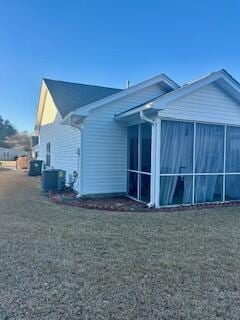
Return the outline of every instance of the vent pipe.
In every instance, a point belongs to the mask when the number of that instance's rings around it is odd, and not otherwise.
[[[129,88],[130,86],[130,81],[128,80],[126,80],[126,88]]]

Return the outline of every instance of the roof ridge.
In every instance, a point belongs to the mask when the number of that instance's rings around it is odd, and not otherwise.
[[[189,85],[190,85],[201,80],[218,73],[224,73],[228,75],[230,77],[236,82],[239,84],[239,83],[231,74],[226,71],[227,70],[223,68],[215,71],[211,72],[210,72],[202,76],[197,78],[190,81],[189,81],[181,86],[182,87]]]
[[[42,78],[43,80],[43,81],[47,82],[45,81],[57,82],[69,84],[85,86],[100,88],[110,89],[117,90],[123,90],[125,89],[119,88],[111,87],[99,85],[95,85],[91,84],[80,83],[69,81],[59,80],[46,78]]]

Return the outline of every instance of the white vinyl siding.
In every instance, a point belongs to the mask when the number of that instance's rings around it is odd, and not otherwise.
[[[163,94],[163,91],[161,90],[159,85],[154,85],[129,96],[121,99],[113,103],[111,103],[92,111],[88,118],[84,121],[84,135],[83,158],[84,173],[83,182],[83,194],[125,193],[127,190],[127,177],[126,173],[127,165],[127,130],[125,126],[117,122],[114,118],[115,115],[146,102]]]
[[[0,161],[3,160],[9,160],[11,161],[17,159],[15,158],[21,156],[26,155],[26,153],[23,148],[0,148]]]
[[[199,121],[206,121],[214,123],[231,124],[240,125],[240,104],[238,103],[226,93],[221,88],[214,84],[210,84],[194,92],[176,100],[166,105],[165,109],[159,112],[159,117],[166,117],[176,119]]]
[[[50,142],[51,144],[51,167],[58,169],[62,169],[67,171],[67,180],[74,170],[75,171],[79,172],[80,162],[79,156],[77,151],[80,146],[80,131],[76,128],[60,124],[62,118],[58,111],[57,111],[49,93],[48,93],[45,104],[45,108],[44,113],[52,115],[46,118],[52,120],[50,121],[44,120],[41,126],[40,131],[40,135],[39,154],[38,158],[46,162],[46,144]],[[79,181],[77,181],[74,187],[79,192]],[[55,107],[55,115],[53,116],[54,113],[53,110]]]

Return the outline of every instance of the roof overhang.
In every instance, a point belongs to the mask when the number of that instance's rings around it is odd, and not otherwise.
[[[83,120],[87,117],[85,116],[79,115],[73,112],[70,112],[65,118],[61,120],[60,124],[65,125],[67,125],[78,128],[79,130],[82,126]]]

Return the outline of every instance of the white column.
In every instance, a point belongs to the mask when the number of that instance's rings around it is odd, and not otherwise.
[[[160,187],[160,161],[161,143],[161,120],[162,119],[158,118],[156,120],[156,130],[155,149],[155,190],[155,206],[158,208],[160,204],[159,203]]]
[[[138,167],[137,171],[138,169],[137,178],[137,199],[140,200],[140,191],[141,183],[140,178],[141,180],[141,174],[140,176],[139,171],[141,171],[141,131],[140,124],[138,124]]]
[[[151,142],[151,178],[150,197],[150,204],[153,205],[155,204],[155,185],[156,167],[156,158],[155,160],[156,154],[156,135],[157,125],[155,121],[152,125]]]
[[[223,174],[224,172],[223,177],[223,202],[227,201],[225,200],[226,196],[226,174],[225,176],[226,172],[226,147],[227,139],[226,141],[227,137],[227,127],[225,124],[224,129],[224,165]]]
[[[192,184],[193,182],[192,189],[192,204],[196,203],[195,202],[195,177],[196,167],[195,169],[196,165],[196,122],[194,122],[194,126],[193,139],[193,177]]]

